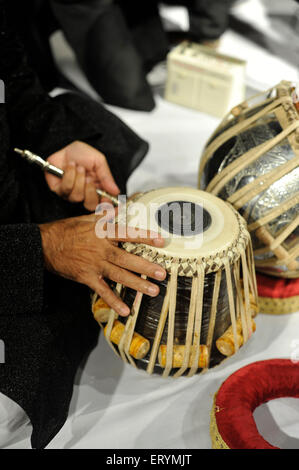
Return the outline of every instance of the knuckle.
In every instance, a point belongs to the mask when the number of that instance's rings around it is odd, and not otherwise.
[[[64,177],[62,180],[61,188],[63,192],[71,192],[71,191],[73,187],[73,179],[71,176],[70,172],[68,172]]]
[[[98,285],[97,289],[97,293],[101,296],[103,296],[105,292],[105,285],[104,287],[103,283],[99,282]]]
[[[66,199],[64,200],[68,200],[72,202],[72,200],[70,196],[70,192],[69,192],[62,190],[61,190],[59,194],[61,198]]]
[[[153,287],[153,284],[149,283],[151,282],[145,281],[141,281],[141,283],[140,283],[142,287],[143,290],[146,291],[152,287]]]
[[[106,241],[106,239],[103,239],[102,242],[103,242],[102,249],[102,257],[104,261],[110,261],[109,258],[110,246],[107,246]]]
[[[130,259],[129,254],[120,249],[115,249],[115,254],[117,261],[118,265],[125,266],[129,265],[129,263]]]
[[[109,279],[111,281],[117,282],[115,278],[115,271],[116,271],[112,265],[106,262],[102,264],[104,265],[103,266],[101,270],[102,277],[107,280]]]
[[[78,192],[72,192],[72,194],[71,194],[69,199],[73,202],[80,202],[85,199],[84,198],[82,194]]]
[[[115,263],[118,259],[118,254],[115,249],[111,244],[110,246],[106,248],[106,259],[113,263]]]
[[[142,274],[148,275],[153,273],[154,272],[154,268],[151,263],[145,260],[141,260],[143,261],[140,264],[140,269],[142,272]]]
[[[121,303],[118,299],[113,296],[114,297],[110,299],[110,306],[115,310],[116,310],[120,307]]]
[[[70,195],[70,194],[72,190],[72,186],[71,182],[64,182],[64,184],[62,186],[61,190],[62,194],[67,196]]]
[[[97,205],[93,203],[88,201],[89,202],[85,201],[84,205],[85,209],[91,212],[95,210],[96,206]]]
[[[50,186],[50,184],[48,185],[50,190],[59,196],[63,196],[62,195],[61,187],[59,186],[55,186],[51,184]]]
[[[121,283],[123,281],[122,272],[122,271],[117,269],[113,272],[112,277],[114,279],[111,279],[117,283]]]

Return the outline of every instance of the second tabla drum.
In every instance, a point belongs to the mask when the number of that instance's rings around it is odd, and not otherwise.
[[[126,222],[130,226],[157,231],[165,238],[165,246],[161,248],[135,243],[123,243],[123,249],[158,264],[167,270],[167,278],[162,282],[155,281],[160,287],[159,296],[152,298],[118,284],[115,289],[131,309],[129,317],[120,317],[95,294],[93,298],[93,314],[104,330],[105,337],[112,348],[123,360],[138,368],[144,369],[150,374],[154,372],[165,376],[172,375],[176,377],[183,375],[191,376],[216,365],[236,352],[250,337],[255,328],[254,317],[257,312],[257,290],[251,242],[244,219],[228,204],[213,195],[194,189],[176,187],[155,190],[139,194],[130,201],[126,208]]]
[[[287,278],[299,278],[299,131],[298,98],[291,83],[284,81],[266,93],[262,100],[249,104],[250,100],[234,108],[218,127],[210,139],[201,158],[199,174],[199,187],[231,203],[246,219],[253,243],[256,269],[264,274]]]

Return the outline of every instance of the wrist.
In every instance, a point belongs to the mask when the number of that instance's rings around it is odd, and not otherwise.
[[[52,272],[56,272],[54,267],[55,251],[55,243],[53,239],[53,223],[47,223],[38,225],[40,231],[42,244],[42,248],[44,260],[44,265],[45,269]]]

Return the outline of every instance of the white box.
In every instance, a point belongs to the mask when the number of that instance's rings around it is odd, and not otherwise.
[[[176,47],[168,54],[167,61],[167,79],[165,93],[165,99],[174,103],[195,109],[221,118],[236,105],[245,100],[245,80],[246,62],[226,55],[221,54],[209,47],[185,41]]]

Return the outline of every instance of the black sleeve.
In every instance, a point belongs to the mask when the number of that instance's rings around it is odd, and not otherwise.
[[[26,56],[25,56],[22,44],[18,38],[16,33],[9,22],[6,6],[6,0],[0,0],[0,78],[4,81],[5,89],[5,103],[9,118],[11,128],[15,135],[20,134],[19,130],[23,131],[26,126],[26,121],[30,121],[30,115],[37,109],[41,111],[42,107],[46,105],[49,100],[49,98],[40,85],[36,76],[27,64]]]
[[[35,72],[29,65],[23,44],[19,37],[14,25],[14,19],[7,12],[6,4],[7,0],[0,0],[0,78],[4,81],[5,89],[5,104],[10,132],[10,138],[12,146],[29,149],[46,157],[50,154],[75,140],[84,140],[100,133],[95,123],[85,123],[85,108],[81,109],[81,116],[72,116],[71,110],[65,106],[65,100],[51,98],[43,88]]]
[[[38,226],[34,224],[14,224],[12,225],[0,225],[0,315],[34,314],[42,312],[43,298],[43,287],[44,265],[40,232]]]

